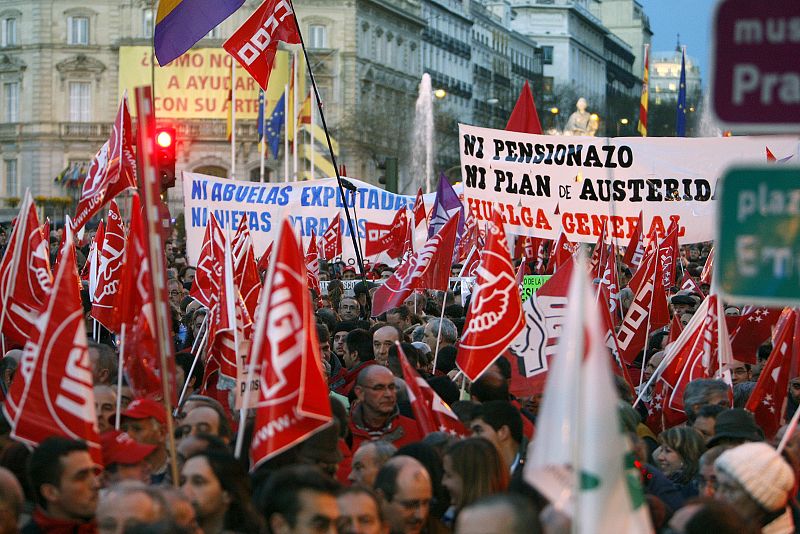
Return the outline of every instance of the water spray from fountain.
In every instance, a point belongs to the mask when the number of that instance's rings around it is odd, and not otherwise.
[[[416,191],[419,182],[426,193],[432,191],[434,140],[433,110],[431,77],[428,73],[424,73],[419,86],[419,95],[416,102],[413,135],[411,146],[411,167],[409,175],[400,189],[401,193],[412,194]]]
[[[722,137],[722,128],[716,120],[711,111],[710,104],[710,97],[709,92],[705,92],[700,109],[700,117],[698,127],[698,132],[700,137]]]

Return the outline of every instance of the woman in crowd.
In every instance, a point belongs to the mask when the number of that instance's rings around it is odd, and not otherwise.
[[[216,534],[224,532],[239,532],[243,533],[260,532],[263,522],[251,504],[251,490],[248,476],[241,464],[230,453],[215,451],[204,451],[190,457],[183,466],[181,473],[181,490],[191,501],[196,510],[198,521],[205,534]]]
[[[451,506],[445,513],[443,520],[448,526],[452,526],[459,511],[463,508],[483,497],[505,491],[509,481],[509,475],[494,445],[483,438],[468,438],[454,443],[447,448],[443,460],[444,473],[441,484],[450,492]]]
[[[705,444],[701,435],[691,427],[673,427],[662,432],[658,437],[659,447],[654,451],[653,456],[657,466],[670,480],[678,486],[682,494],[687,498],[698,495],[698,483],[696,478],[699,470],[699,458],[705,450]]]

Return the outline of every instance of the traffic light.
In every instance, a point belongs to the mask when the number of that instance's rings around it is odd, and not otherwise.
[[[174,127],[160,127],[156,129],[156,164],[157,162],[161,189],[162,193],[175,186],[176,174],[175,168],[176,160],[176,131]]]
[[[398,190],[398,158],[394,157],[386,157],[384,162],[378,164],[377,168],[385,172],[378,178],[378,183],[385,185],[385,190],[396,194]]]

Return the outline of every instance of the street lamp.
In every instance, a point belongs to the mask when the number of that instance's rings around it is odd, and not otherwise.
[[[549,110],[551,114],[551,124],[550,128],[551,130],[555,130],[556,126],[555,127],[556,119],[556,118],[559,112],[559,108],[554,106],[549,109]]]
[[[625,126],[630,122],[627,118],[622,118],[618,121],[617,126],[617,137],[621,136],[620,135],[620,125]]]
[[[447,96],[447,92],[444,89],[440,88],[434,91],[434,95],[436,98],[441,100]]]

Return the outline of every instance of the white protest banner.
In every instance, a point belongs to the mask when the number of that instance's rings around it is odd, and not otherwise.
[[[788,163],[798,163],[798,138],[778,137],[676,138],[606,138],[535,135],[460,125],[461,166],[465,200],[478,220],[490,220],[495,207],[501,211],[509,232],[553,239],[563,230],[570,241],[595,243],[606,220],[611,239],[617,239],[626,245],[642,211],[646,235],[655,232],[662,237],[673,219],[679,223],[679,236],[683,244],[714,240],[715,193],[718,178],[734,163],[765,163],[768,150],[779,160],[789,157]]]
[[[247,216],[257,258],[274,239],[280,216],[289,217],[295,230],[302,236],[306,248],[313,231],[318,237],[324,233],[333,217],[341,215],[343,236],[343,259],[351,265],[355,263],[353,245],[335,178],[287,183],[262,183],[236,180],[183,172],[183,186],[188,260],[190,265],[196,265],[202,243],[209,212],[213,212],[223,229],[235,232],[242,216]],[[390,224],[398,208],[414,205],[415,197],[395,194],[354,179],[349,179],[358,189],[355,193],[346,191],[351,217],[355,214],[362,245],[367,221]],[[426,195],[425,201],[432,205],[434,194]]]

